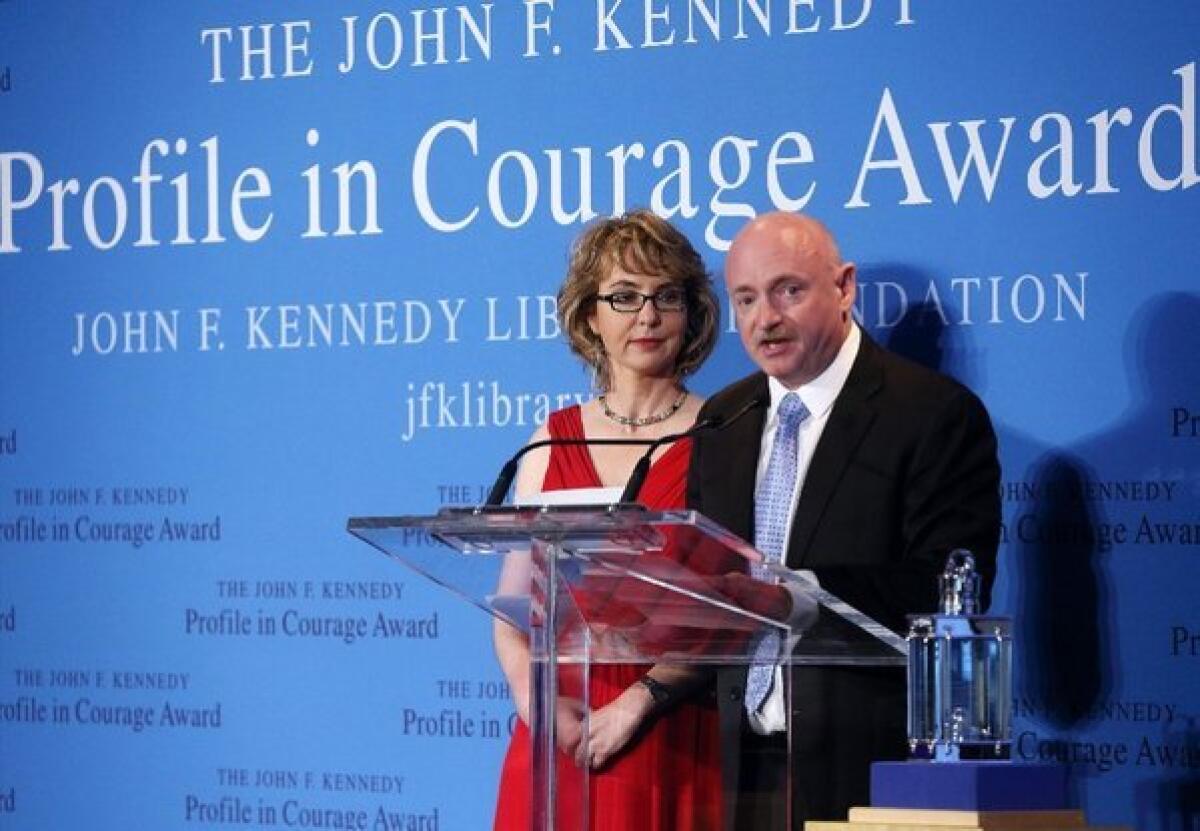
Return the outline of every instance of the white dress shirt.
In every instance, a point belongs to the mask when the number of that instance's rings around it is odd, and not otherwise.
[[[861,335],[857,325],[852,325],[849,333],[832,362],[819,376],[795,389],[790,389],[774,377],[768,379],[770,402],[762,435],[755,484],[756,493],[767,468],[774,442],[780,404],[784,396],[791,392],[795,392],[811,414],[800,425],[797,446],[798,459],[796,481],[790,501],[792,505],[784,538],[783,553],[785,560],[798,505],[811,459],[827,423],[834,403],[844,386],[859,350]],[[757,733],[764,735],[786,730],[786,714],[784,705],[782,667],[776,666],[771,691],[757,712],[748,714],[749,725]],[[803,570],[797,573],[816,584],[818,580],[811,571]]]

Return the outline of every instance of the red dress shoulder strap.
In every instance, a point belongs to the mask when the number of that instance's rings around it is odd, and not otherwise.
[[[550,458],[543,482],[543,490],[601,487],[602,483],[596,470],[587,445],[560,445],[551,447]],[[548,431],[551,439],[585,439],[580,405],[574,406],[550,413],[547,423]]]

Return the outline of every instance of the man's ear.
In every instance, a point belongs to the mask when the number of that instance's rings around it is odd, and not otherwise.
[[[836,279],[836,283],[841,294],[841,307],[844,312],[848,313],[855,303],[857,287],[856,272],[856,267],[854,263],[848,262],[839,267],[839,272]]]

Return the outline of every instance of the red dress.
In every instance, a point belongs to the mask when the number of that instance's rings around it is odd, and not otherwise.
[[[620,754],[600,770],[590,772],[589,799],[592,822],[589,831],[704,831],[720,829],[722,800],[717,715],[713,704],[696,701],[682,703],[650,723]],[[518,722],[502,767],[495,823],[495,831],[527,831],[531,826],[530,735],[525,723]],[[690,441],[675,442],[652,466],[641,493],[641,501],[650,508],[669,509],[684,507]],[[585,446],[553,446],[542,489],[554,490],[603,486]],[[647,665],[600,664],[593,667],[588,691],[594,710],[612,701],[646,672]],[[547,427],[552,438],[584,438],[580,408],[576,406],[550,414]],[[560,752],[557,756],[561,779],[569,779],[575,763]],[[569,814],[575,809],[559,801]]]

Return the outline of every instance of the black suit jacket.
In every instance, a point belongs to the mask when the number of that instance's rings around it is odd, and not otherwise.
[[[1000,531],[999,468],[995,436],[987,412],[977,397],[957,382],[884,351],[863,334],[858,354],[811,459],[788,545],[786,565],[814,571],[821,586],[900,634],[907,629],[906,614],[935,610],[937,579],[951,550],[963,547],[973,552],[984,579],[984,606],[988,601]],[[845,819],[849,806],[868,804],[869,762],[905,757],[905,678],[902,669],[801,668],[794,670],[793,705],[794,827],[807,819]],[[754,540],[754,485],[766,411],[764,407],[724,429],[695,437],[688,481],[688,505],[747,540]],[[718,673],[725,794],[736,794],[745,667]],[[767,390],[767,377],[759,372],[736,383],[709,399],[698,417],[728,416]],[[727,817],[733,816],[732,796],[727,796]]]

